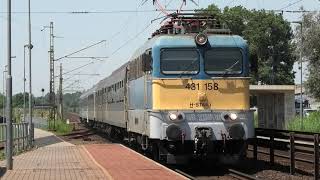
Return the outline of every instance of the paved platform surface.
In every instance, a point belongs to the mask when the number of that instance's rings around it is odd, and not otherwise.
[[[113,179],[126,180],[139,180],[143,179],[158,180],[176,180],[187,179],[179,174],[153,161],[130,149],[120,144],[102,144],[100,145],[85,145],[86,148],[92,156],[110,175]]]
[[[34,131],[35,137],[35,143],[34,143],[37,148],[44,147],[59,147],[70,146],[74,146],[74,145],[68,142],[66,142],[61,139],[51,132],[50,132],[35,128],[35,133]]]
[[[99,144],[82,145],[76,146],[64,141],[50,132],[44,131],[39,129],[35,129],[35,144],[38,148],[32,151],[27,152],[14,157],[14,170],[5,171],[5,160],[0,162],[0,178],[1,179],[18,180],[22,179],[31,180],[53,180],[57,179],[62,180],[66,179],[67,180],[83,180],[108,179],[124,180],[128,179],[132,180],[149,179],[155,180],[160,179],[168,179],[172,180],[179,179],[185,179],[184,177],[165,167],[151,160],[120,144]],[[2,175],[1,172],[6,172]]]
[[[62,147],[45,147],[29,152],[20,155],[14,158],[14,169],[6,172],[4,176],[0,179],[17,180],[43,180],[48,179],[53,180],[60,179],[73,180],[71,179],[77,180],[106,179],[110,179],[104,172],[87,153],[83,146],[66,146]]]

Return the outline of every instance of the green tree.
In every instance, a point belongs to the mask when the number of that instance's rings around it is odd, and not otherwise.
[[[82,93],[80,92],[76,92],[74,93],[68,93],[63,95],[64,108],[66,112],[78,112],[79,108],[79,105],[80,97]]]
[[[295,32],[297,37],[296,42],[297,45],[296,48],[298,54],[302,48],[303,55],[303,59],[308,62],[308,69],[309,71],[306,84],[306,88],[309,93],[313,95],[316,99],[320,101],[320,88],[319,84],[320,80],[320,73],[319,69],[320,65],[320,13],[307,13],[303,15],[302,25],[303,29],[302,38],[301,37],[301,33],[300,26],[298,26]],[[301,46],[301,39],[303,39],[303,46]]]
[[[208,8],[204,10],[214,15],[222,24],[226,24],[231,31],[235,34],[244,37],[248,42],[250,54],[251,72],[252,82],[250,83],[257,84],[259,80],[264,84],[294,84],[294,74],[292,71],[295,59],[294,52],[294,48],[291,42],[293,35],[290,25],[290,23],[284,20],[282,16],[271,12],[267,12],[263,10],[249,10],[241,6],[233,7],[232,8],[226,7],[223,11],[213,4],[208,6]],[[203,13],[203,9],[198,11]]]
[[[12,98],[12,104],[13,108],[19,108],[23,107],[24,102],[24,98],[23,93],[17,93],[19,94],[15,94]],[[28,97],[28,95],[25,96]]]

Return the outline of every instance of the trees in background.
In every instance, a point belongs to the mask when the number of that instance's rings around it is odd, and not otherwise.
[[[302,36],[303,42],[301,43],[301,37],[301,33],[300,26],[298,26],[295,32],[296,36],[297,52],[298,54],[302,48],[303,56],[303,60],[308,62],[308,69],[307,80],[305,86],[308,92],[315,98],[320,102],[320,88],[319,84],[320,80],[320,28],[320,13],[307,13],[303,15],[302,26],[303,30]],[[301,44],[304,46],[301,47]]]
[[[79,105],[80,97],[82,93],[83,92],[76,92],[74,93],[68,93],[63,95],[64,100],[63,98],[65,112],[79,112]]]
[[[296,59],[294,51],[294,46],[292,42],[293,35],[291,27],[289,22],[285,20],[282,16],[273,12],[267,12],[263,10],[250,10],[240,6],[230,8],[227,7],[221,11],[216,5],[213,4],[208,6],[208,7],[205,11],[216,16],[217,20],[227,25],[228,28],[235,34],[244,37],[248,42],[250,54],[251,69],[250,74],[252,84],[257,84],[259,81],[263,84],[294,84],[294,78],[293,65]],[[198,11],[199,12],[203,11],[203,9]]]
[[[82,92],[76,92],[74,93],[68,93],[63,95],[63,99],[65,112],[78,112],[79,108],[79,102]],[[13,108],[23,108],[24,101],[23,98],[23,93],[18,93],[14,95],[13,94],[12,103]],[[46,94],[43,98],[42,96],[38,97],[33,97],[34,102],[32,103],[35,105],[41,105],[43,104],[48,105],[49,103],[49,94]],[[3,96],[0,92],[0,107],[2,110],[3,106]],[[29,94],[27,92],[26,94],[26,106],[28,109],[28,98]],[[2,112],[1,110],[0,115]]]

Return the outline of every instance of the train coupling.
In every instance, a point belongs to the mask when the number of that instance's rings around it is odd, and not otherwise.
[[[194,146],[194,154],[197,155],[206,155],[209,151],[211,149],[210,147],[212,144],[211,140],[213,135],[213,131],[211,127],[196,127],[195,129]]]

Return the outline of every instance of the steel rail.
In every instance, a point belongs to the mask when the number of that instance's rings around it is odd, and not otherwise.
[[[194,177],[178,169],[174,169],[174,171],[192,180],[196,180],[197,178]]]
[[[251,180],[258,180],[258,178],[254,176],[238,171],[233,169],[228,169],[230,177],[231,176],[237,178],[243,178]]]

